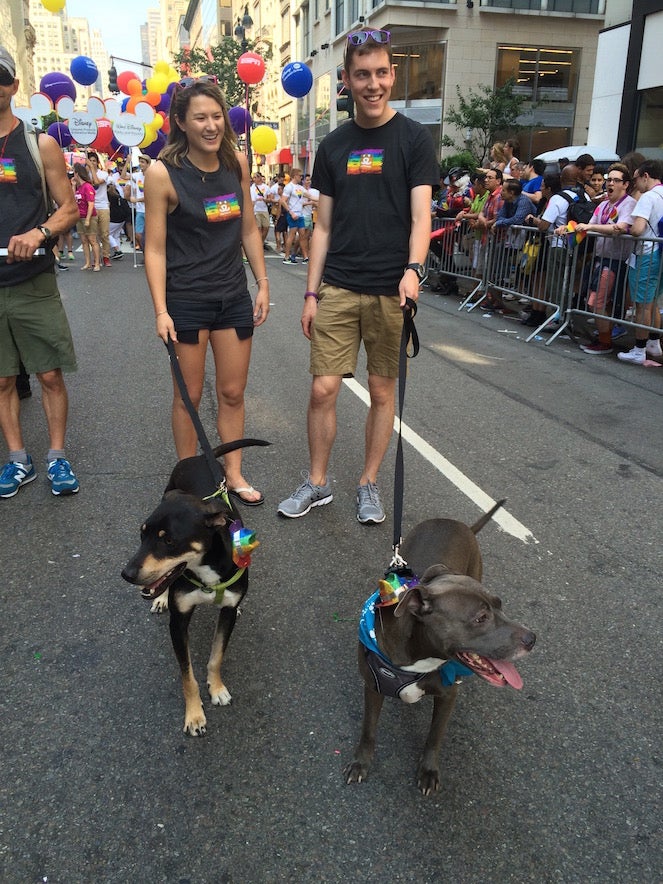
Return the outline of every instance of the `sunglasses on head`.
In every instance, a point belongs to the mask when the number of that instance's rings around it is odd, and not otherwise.
[[[349,33],[347,38],[350,45],[355,46],[359,46],[365,43],[369,38],[379,44],[387,44],[390,42],[391,34],[389,31],[383,30],[363,30],[351,33]]]
[[[5,86],[9,86],[13,85],[15,79],[12,75],[10,71],[0,65],[0,85]]]
[[[217,85],[218,83],[218,79],[216,75],[203,75],[199,77],[184,77],[179,82],[179,86],[182,88],[187,88],[198,82],[205,82]]]

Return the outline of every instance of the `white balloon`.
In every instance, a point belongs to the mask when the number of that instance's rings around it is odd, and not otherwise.
[[[39,116],[45,116],[51,113],[53,109],[53,104],[48,95],[40,92],[32,93],[30,100],[30,109]]]
[[[133,113],[121,113],[115,120],[112,126],[114,135],[117,141],[126,146],[137,146],[142,142],[145,136],[145,129],[143,124]]]
[[[95,118],[88,113],[74,112],[67,121],[72,137],[78,144],[89,145],[96,139],[98,132],[98,127]]]

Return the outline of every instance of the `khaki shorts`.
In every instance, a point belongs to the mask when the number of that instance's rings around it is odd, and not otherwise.
[[[98,219],[96,215],[90,218],[90,222],[88,226],[84,225],[84,220],[80,219],[77,223],[76,228],[79,236],[98,236]]]
[[[259,229],[264,229],[270,227],[270,216],[268,212],[260,211],[256,211],[255,214],[256,222]]]
[[[19,374],[19,360],[29,373],[40,373],[59,368],[67,372],[76,370],[76,359],[70,328],[53,272],[45,272],[14,286],[0,287],[0,377],[11,377]]]
[[[319,291],[319,301],[311,338],[310,373],[317,376],[338,376],[351,377],[355,374],[360,344],[363,340],[367,356],[367,368],[370,375],[394,378],[398,376],[400,344],[403,325],[403,316],[398,297],[357,293],[323,283]]]

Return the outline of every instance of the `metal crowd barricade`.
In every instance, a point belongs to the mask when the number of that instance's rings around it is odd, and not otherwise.
[[[471,296],[465,299],[459,309],[468,306],[468,311],[478,307],[489,293],[499,294],[503,299],[521,301],[540,310],[549,309],[548,315],[529,335],[525,340],[530,341],[554,321],[562,321],[547,344],[559,335],[569,324],[568,309],[571,301],[574,253],[571,249],[567,237],[541,233],[538,229],[517,225],[505,229],[499,229],[487,236],[484,248],[484,270],[479,288],[481,296],[470,304]]]
[[[470,296],[479,288],[482,275],[482,251],[476,246],[479,242],[466,220],[458,222],[453,218],[447,219],[433,219],[432,233],[426,267],[429,276],[448,277],[455,279],[465,279],[475,284]]]
[[[635,238],[629,235],[605,237],[599,234],[589,233],[586,240],[587,248],[577,247],[574,256],[573,278],[577,282],[576,293],[568,307],[568,317],[582,316],[594,319],[604,317],[610,322],[645,331],[659,331],[659,326],[652,323],[648,325],[636,321],[635,306],[638,290],[646,293],[648,303],[653,302],[657,311],[656,299],[663,291],[663,262],[661,258],[663,247],[663,238],[653,237]]]

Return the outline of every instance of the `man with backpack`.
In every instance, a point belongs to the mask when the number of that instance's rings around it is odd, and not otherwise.
[[[635,305],[635,321],[638,326],[651,327],[653,323],[653,310],[661,289],[661,243],[652,241],[651,237],[663,237],[663,163],[653,160],[647,160],[634,172],[633,183],[641,195],[632,211],[631,234],[641,240],[636,245],[634,254],[631,259],[628,275],[631,298]],[[620,360],[642,365],[648,356],[663,356],[660,340],[653,334],[648,334],[641,328],[637,328],[634,349],[617,355]]]
[[[22,361],[28,372],[36,374],[42,388],[42,402],[48,426],[47,474],[53,495],[73,494],[79,490],[79,485],[64,452],[68,399],[62,372],[76,370],[76,361],[70,329],[57,286],[52,248],[59,235],[67,232],[78,219],[78,210],[67,175],[63,155],[56,141],[46,134],[39,134],[12,113],[11,100],[19,88],[14,59],[4,47],[0,47],[0,184],[3,210],[0,219],[0,425],[9,450],[9,460],[0,471],[0,498],[12,498],[22,486],[36,479],[35,467],[25,448],[20,421],[20,407],[16,383]],[[51,197],[59,207],[51,214]]]

